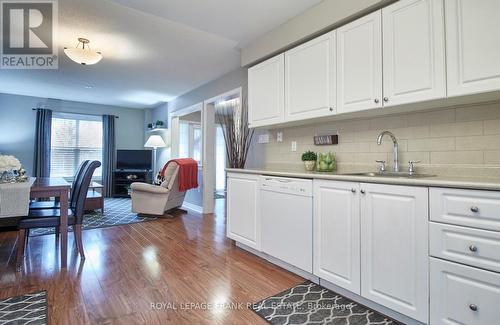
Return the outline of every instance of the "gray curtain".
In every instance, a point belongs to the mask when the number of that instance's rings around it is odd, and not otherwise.
[[[103,192],[104,197],[112,197],[113,188],[112,190],[113,183],[113,171],[115,167],[115,154],[116,150],[115,137],[115,116],[111,115],[103,115],[103,162],[102,166]]]
[[[36,118],[36,132],[35,139],[34,158],[33,175],[36,177],[50,177],[51,146],[51,135],[52,115],[52,111],[48,109],[37,109]]]

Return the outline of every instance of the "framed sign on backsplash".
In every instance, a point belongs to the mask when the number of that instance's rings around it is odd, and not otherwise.
[[[338,135],[317,135],[313,137],[314,139],[314,144],[317,145],[337,145],[338,143]]]

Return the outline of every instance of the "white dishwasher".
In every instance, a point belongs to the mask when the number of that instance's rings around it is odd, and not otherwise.
[[[312,273],[312,237],[313,217],[312,180],[292,178],[261,176],[260,180],[261,218],[261,225],[262,233],[261,242],[263,252],[305,271]]]

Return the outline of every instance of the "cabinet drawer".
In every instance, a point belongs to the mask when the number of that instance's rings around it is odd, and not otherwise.
[[[430,324],[459,324],[476,325],[497,324],[500,317],[500,309],[498,303],[500,300],[500,274],[495,273],[433,258],[431,258],[430,265],[431,290],[430,291]]]
[[[479,228],[490,230],[500,231],[500,192],[488,191],[435,188],[430,188],[430,219],[433,221]]]
[[[436,257],[498,272],[500,272],[500,232],[496,232],[442,224],[430,222],[430,255]]]

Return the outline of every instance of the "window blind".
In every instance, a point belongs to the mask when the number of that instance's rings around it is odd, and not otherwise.
[[[81,162],[85,160],[97,160],[102,162],[102,142],[103,134],[102,117],[86,115],[54,112],[52,119],[51,142],[51,177],[63,177],[72,178]],[[102,168],[98,168],[94,173],[94,177],[101,177],[102,173]]]

